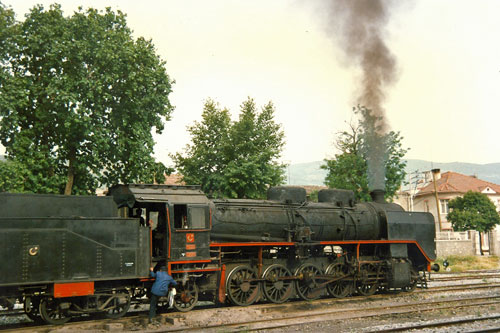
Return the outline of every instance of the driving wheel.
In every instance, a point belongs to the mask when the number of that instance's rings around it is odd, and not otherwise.
[[[323,281],[320,281],[317,277],[322,274],[322,270],[318,267],[313,264],[302,264],[295,272],[295,276],[300,278],[296,280],[296,290],[299,297],[305,300],[311,300],[318,299],[323,293],[325,287],[319,287],[319,284]]]
[[[279,264],[275,264],[266,268],[263,274],[264,281],[262,284],[264,296],[271,302],[274,303],[281,303],[285,302],[293,295],[294,291],[294,284],[292,280],[287,278],[291,277],[291,272],[284,266]]]
[[[245,265],[241,265],[234,268],[228,276],[226,283],[226,290],[229,301],[234,305],[247,306],[253,304],[258,299],[260,292],[259,284],[256,280],[256,274],[253,269]]]
[[[327,268],[325,272],[330,278],[339,279],[333,282],[332,282],[327,285],[327,290],[330,295],[337,298],[342,298],[347,296],[351,292],[352,288],[352,282],[344,278],[348,276],[348,271],[347,267],[343,264],[339,263],[331,263]]]

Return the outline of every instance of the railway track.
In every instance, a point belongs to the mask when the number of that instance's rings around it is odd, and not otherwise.
[[[330,316],[347,316],[350,312],[354,317],[349,318],[360,318],[373,309],[365,307],[366,303],[374,302],[395,301],[412,295],[416,296],[420,295],[444,293],[479,290],[486,290],[493,291],[500,288],[500,283],[472,283],[447,286],[432,286],[426,289],[418,289],[411,293],[394,293],[352,297],[338,299],[326,298],[313,301],[296,301],[278,305],[266,303],[258,304],[245,308],[220,308],[208,307],[204,310],[223,309],[218,311],[229,311],[239,309],[245,309],[255,311],[261,314],[280,313],[293,313],[299,311],[306,311],[306,315],[297,315],[281,320],[290,321],[288,320],[299,321],[301,317],[308,321],[314,316],[321,320],[331,320],[324,318]],[[123,327],[130,321],[143,322],[147,311],[138,311],[121,320],[93,320],[86,318],[79,322],[72,322],[65,325],[71,327],[71,325],[83,325],[91,327],[101,327],[110,323],[122,323]],[[191,317],[196,317],[198,311],[205,311],[201,309],[186,313],[169,313],[162,316],[164,320],[173,320],[185,317],[184,321],[189,322]],[[38,326],[30,322],[24,322],[25,329],[20,325],[0,325],[0,330],[36,330]],[[258,325],[255,329],[245,326],[246,330],[258,330],[262,325],[261,321],[230,324],[226,327],[218,325],[212,327],[232,330],[237,329],[238,325]],[[408,312],[416,304],[408,305],[399,306],[386,307],[390,314],[397,310],[406,308]],[[447,302],[456,303],[458,299],[453,299],[449,301],[430,302],[426,300],[422,303],[431,304],[442,304]],[[496,304],[500,301],[492,301],[499,296],[485,297],[490,301],[481,305]],[[5,316],[25,316],[18,311],[13,310]],[[320,310],[329,307],[336,307],[341,309],[326,311]],[[200,330],[197,328],[190,328],[183,326],[180,330]],[[165,329],[176,331],[173,327],[164,327]],[[455,306],[439,307],[444,310]],[[418,307],[413,311],[424,311]],[[355,315],[356,311],[361,311],[361,314]],[[361,310],[352,309],[359,306]],[[46,330],[49,326],[41,326]],[[347,306],[351,310],[344,310]],[[480,306],[476,304],[470,306]]]
[[[436,292],[453,291],[457,291],[474,289],[489,288],[500,288],[500,283],[488,282],[479,282],[481,283],[458,284],[454,285],[440,286],[432,286],[425,288],[418,288],[412,292],[415,293]],[[341,299],[329,298],[323,300],[328,300],[340,302],[343,300],[363,299],[377,297],[394,297],[397,293],[390,292],[386,294],[378,294],[370,296],[357,296],[349,297]],[[6,317],[15,316],[19,316],[24,315],[24,310],[20,308],[10,310],[0,310],[0,317],[4,316]],[[291,300],[291,302],[301,302],[298,300]],[[318,300],[319,303],[322,300]]]
[[[414,293],[434,293],[452,291],[461,291],[477,289],[490,288],[500,288],[500,283],[489,283],[485,282],[483,283],[479,283],[463,284],[447,286],[433,286],[423,289],[417,289],[412,292]],[[382,298],[391,297],[395,297],[398,293],[389,292],[385,294],[377,294],[370,296],[357,296],[349,297],[341,299],[330,298],[320,299],[315,302],[320,302],[324,301],[329,302],[334,302],[351,301],[356,300],[361,301],[365,299]],[[24,316],[24,310],[19,308],[20,309],[6,310],[0,310],[0,317]],[[295,302],[302,302],[299,300],[290,300],[291,304]],[[265,306],[275,306],[272,304],[266,303]],[[407,292],[406,295],[410,295]],[[259,306],[258,304],[254,306]],[[1,325],[0,328],[1,331]]]
[[[403,314],[420,313],[427,311],[439,311],[447,309],[467,308],[500,304],[499,296],[485,296],[483,297],[457,298],[446,300],[415,302],[399,305],[387,305],[380,309],[380,305],[373,307],[347,308],[318,311],[312,311],[302,314],[288,314],[278,318],[267,318],[248,321],[206,326],[202,328],[189,328],[183,327],[167,329],[164,331],[173,332],[181,331],[192,332],[211,332],[228,331],[233,332],[246,331],[262,331],[282,329],[299,326],[316,322],[364,319],[371,317],[378,317],[386,315],[394,316]],[[401,331],[407,328],[388,329],[385,331]],[[419,325],[414,325],[407,329],[413,329]],[[426,325],[431,328],[431,323]],[[446,324],[442,321],[441,326]],[[500,314],[496,317],[500,318]]]
[[[436,328],[441,329],[445,328],[458,327],[467,324],[481,322],[492,321],[500,319],[500,314],[494,314],[496,315],[484,316],[482,317],[474,316],[467,318],[457,319],[453,320],[435,321],[418,324],[403,325],[399,325],[396,327],[384,329],[385,328],[376,328],[375,330],[371,330],[365,331],[365,333],[380,332],[398,332],[414,330],[432,329]],[[494,327],[484,328],[484,327],[478,330],[468,330],[467,333],[484,332],[496,332],[500,331],[500,326],[492,326]],[[498,325],[496,322],[494,325]]]
[[[472,280],[483,279],[500,278],[500,274],[477,274],[475,275],[463,275],[445,276],[431,277],[430,281],[432,282],[437,281],[445,281],[466,280]]]
[[[24,310],[20,309],[14,309],[12,310],[0,310],[0,317],[3,316],[15,316],[22,315],[24,314]]]

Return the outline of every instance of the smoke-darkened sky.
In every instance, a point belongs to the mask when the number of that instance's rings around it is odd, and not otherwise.
[[[346,45],[357,48],[359,40],[337,38],[342,8],[326,8],[329,0],[296,1],[292,0],[191,1],[68,0],[59,1],[68,16],[79,6],[120,9],[128,15],[128,24],[136,35],[152,39],[161,57],[166,60],[168,73],[176,82],[170,99],[176,108],[162,135],[157,136],[156,157],[169,164],[168,154],[179,151],[190,141],[185,127],[200,118],[204,100],[210,97],[231,110],[236,120],[241,102],[251,95],[260,106],[272,99],[276,107],[276,120],[283,125],[287,142],[282,161],[294,163],[317,161],[335,154],[333,143],[336,132],[346,129],[352,116],[351,111],[359,95],[363,70],[345,50]],[[456,161],[478,163],[500,162],[498,144],[500,80],[500,46],[498,42],[500,2],[493,0],[425,0],[421,1],[393,1],[398,4],[384,16],[382,40],[395,59],[394,78],[385,90],[382,103],[390,129],[402,132],[405,146],[411,148],[406,157],[443,162]],[[34,4],[41,3],[47,7],[54,1],[36,0],[2,0],[3,4],[12,6],[20,21]]]

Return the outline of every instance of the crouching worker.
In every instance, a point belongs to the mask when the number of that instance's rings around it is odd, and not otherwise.
[[[159,271],[155,273],[152,266],[150,269],[150,276],[156,278],[151,290],[151,295],[149,317],[149,323],[152,323],[153,318],[156,316],[156,310],[158,303],[159,298],[167,295],[169,291],[169,286],[176,286],[177,282],[168,274],[165,266],[162,266]]]

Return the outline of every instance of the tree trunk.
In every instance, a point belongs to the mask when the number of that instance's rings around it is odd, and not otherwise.
[[[69,160],[67,180],[64,193],[66,195],[71,195],[74,181],[74,175],[75,177],[74,170],[74,165],[76,157],[76,153],[74,149],[71,149],[69,155]]]
[[[482,247],[482,234],[483,233],[479,232],[479,243],[480,255],[482,256],[484,255]]]

